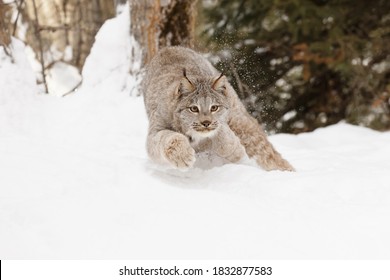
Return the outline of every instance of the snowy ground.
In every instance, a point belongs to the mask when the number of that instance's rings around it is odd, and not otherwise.
[[[163,169],[150,163],[144,150],[147,124],[142,98],[128,95],[136,80],[127,75],[129,64],[136,59],[128,56],[131,45],[127,35],[127,15],[123,15],[104,24],[83,72],[84,80],[82,88],[76,93],[63,98],[37,95],[33,75],[23,54],[23,44],[13,41],[15,64],[11,64],[0,48],[0,259],[33,259],[37,258],[70,259],[90,258],[97,259],[125,258],[130,259],[225,259],[229,258],[306,259],[371,259],[390,258],[390,133],[381,133],[343,123],[305,134],[271,136],[270,140],[297,169],[297,173],[279,172],[266,172],[251,165],[227,165],[206,170],[195,169],[184,172]]]

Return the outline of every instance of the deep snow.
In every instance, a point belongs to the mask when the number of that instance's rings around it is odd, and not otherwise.
[[[64,98],[38,95],[33,73],[23,53],[23,44],[13,40],[14,65],[0,49],[0,259],[33,259],[37,258],[74,259],[86,258],[101,259],[121,258],[132,259],[215,259],[239,258],[294,259],[371,259],[390,258],[390,159],[390,132],[382,133],[341,123],[330,127],[299,135],[275,135],[269,139],[298,170],[294,173],[274,171],[266,172],[250,164],[228,165],[207,170],[193,169],[185,172],[165,169],[154,165],[148,160],[145,150],[147,122],[142,99],[128,93],[137,85],[137,79],[127,74],[130,64],[137,68],[137,52],[131,52],[135,42],[128,38],[128,13],[122,13],[119,17],[105,22],[83,70],[83,86],[75,93]]]

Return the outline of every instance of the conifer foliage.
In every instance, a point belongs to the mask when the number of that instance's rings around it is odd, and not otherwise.
[[[267,129],[271,132],[282,132],[299,133],[335,123],[344,119],[351,123],[367,126],[380,130],[390,130],[390,1],[384,0],[373,1],[357,0],[286,0],[282,1],[266,0],[220,0],[216,1],[204,0],[201,10],[201,17],[204,23],[202,36],[205,46],[213,51],[215,65],[227,75],[248,108],[254,116],[266,124]]]

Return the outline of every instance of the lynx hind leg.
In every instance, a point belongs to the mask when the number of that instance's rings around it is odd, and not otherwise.
[[[228,126],[223,126],[215,137],[213,141],[213,149],[216,153],[219,156],[230,162],[235,163],[241,160],[245,155],[245,150],[240,141],[240,140]]]
[[[230,127],[238,137],[245,148],[246,152],[250,158],[254,158],[259,166],[268,171],[272,170],[295,171],[292,165],[279,154],[268,140],[266,135],[262,128],[258,123],[257,120],[250,116],[242,105],[242,109],[235,111],[229,123]]]
[[[161,163],[166,163],[175,168],[184,169],[192,167],[196,159],[194,150],[191,146],[187,137],[182,134],[168,130],[163,130],[154,134],[150,133],[148,137],[147,146],[148,153],[152,160]]]

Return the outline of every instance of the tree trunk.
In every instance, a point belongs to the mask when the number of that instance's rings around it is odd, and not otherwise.
[[[5,23],[7,8],[5,4],[4,4],[2,0],[0,0],[0,46],[3,47],[6,53],[6,54],[10,55],[8,47],[11,41],[10,36],[8,31],[6,21]]]
[[[193,47],[194,35],[195,5],[197,1],[185,0],[130,0],[131,18],[131,33],[143,49],[142,61],[144,65],[149,62],[159,49],[165,46],[181,45],[182,46]]]
[[[106,19],[110,18],[115,16],[115,0],[35,0],[37,9],[37,15],[39,19],[39,24],[38,31],[42,39],[43,45],[43,50],[45,54],[50,53],[44,57],[54,61],[46,61],[46,65],[50,64],[58,60],[63,60],[75,66],[81,70],[93,44],[97,32]],[[23,20],[32,23],[35,17],[33,6],[33,0],[25,0],[25,8]],[[26,41],[34,49],[36,53],[39,52],[39,48],[36,35],[28,30],[26,37]],[[62,53],[62,57],[58,58],[58,52]],[[66,53],[66,49],[70,47],[71,51]],[[29,24],[30,28],[34,24]]]

